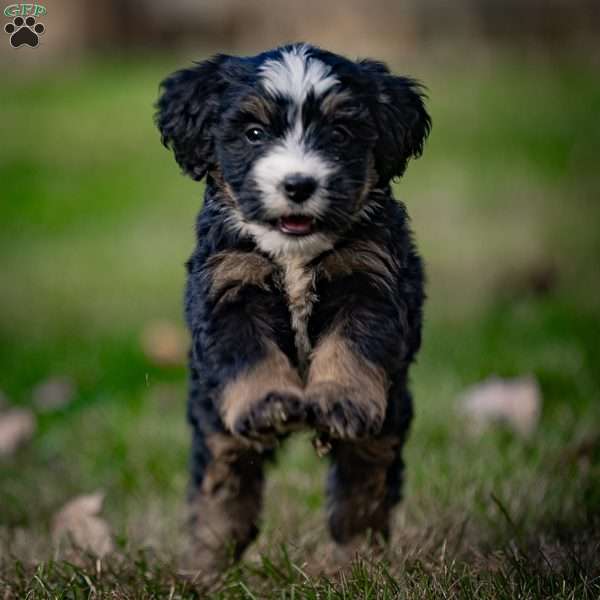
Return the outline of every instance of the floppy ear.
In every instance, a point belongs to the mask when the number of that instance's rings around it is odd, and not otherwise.
[[[220,96],[226,86],[222,73],[223,64],[228,57],[224,55],[218,55],[193,67],[175,72],[160,84],[161,95],[156,105],[155,121],[160,131],[163,144],[174,151],[176,160],[184,172],[196,180],[202,179],[213,160],[214,149],[213,138],[213,129],[217,121]]]
[[[378,61],[362,60],[358,64],[370,77],[375,94],[372,104],[372,113],[378,129],[378,138],[375,148],[376,166],[382,183],[387,184],[391,178],[403,175],[408,161],[412,157],[418,158],[422,153],[424,143],[431,129],[431,120],[424,106],[425,94],[420,83],[410,78],[391,75],[386,65]]]

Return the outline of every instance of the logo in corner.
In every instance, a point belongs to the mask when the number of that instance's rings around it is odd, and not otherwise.
[[[38,46],[39,42],[39,36],[44,34],[45,30],[45,25],[37,20],[37,17],[47,15],[47,10],[43,5],[36,3],[9,4],[4,10],[4,16],[12,18],[12,21],[5,24],[4,29],[5,33],[10,35],[9,42],[14,49],[24,45],[34,48]]]

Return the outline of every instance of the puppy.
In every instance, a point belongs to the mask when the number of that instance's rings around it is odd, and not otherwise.
[[[400,498],[403,466],[401,452],[412,414],[411,396],[407,387],[408,370],[420,345],[424,280],[422,264],[413,243],[405,207],[393,198],[390,181],[402,175],[410,158],[420,156],[431,125],[420,85],[412,79],[392,75],[383,63],[371,60],[353,61],[307,44],[291,44],[249,58],[219,55],[164,79],[155,117],[164,145],[172,149],[182,171],[198,181],[206,177],[205,201],[196,222],[197,245],[188,263],[185,315],[192,337],[188,415],[193,431],[191,502],[196,564],[212,570],[239,556],[257,534],[262,498],[263,468],[278,438],[296,429],[311,428],[332,454],[327,486],[329,528],[334,541],[342,546],[354,543],[369,530],[383,539],[390,533],[390,511]]]

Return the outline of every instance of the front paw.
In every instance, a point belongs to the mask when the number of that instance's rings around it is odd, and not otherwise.
[[[257,440],[271,439],[275,437],[301,428],[306,419],[305,403],[300,390],[273,390],[266,393],[263,397],[248,404],[247,410],[241,412],[235,419],[232,426],[233,433],[239,436]]]
[[[332,438],[351,440],[375,436],[380,432],[383,423],[384,415],[371,406],[360,396],[360,392],[336,383],[327,381],[312,384],[308,386],[305,393],[307,408],[307,420],[317,431],[328,434]]]

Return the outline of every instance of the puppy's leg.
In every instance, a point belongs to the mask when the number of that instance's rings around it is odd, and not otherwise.
[[[263,440],[274,437],[301,425],[304,415],[302,383],[295,365],[297,358],[286,300],[281,290],[274,280],[273,263],[260,254],[235,251],[224,251],[213,256],[206,262],[200,282],[209,284],[202,303],[198,303],[203,313],[203,320],[197,329],[192,326],[197,352],[205,372],[209,373],[214,386],[211,392],[226,430],[238,436]]]
[[[339,439],[354,440],[379,433],[386,414],[388,381],[384,369],[375,365],[359,354],[350,340],[335,330],[321,338],[312,355],[306,390],[306,400],[311,418],[317,431]]]
[[[332,538],[343,550],[350,551],[369,531],[372,536],[371,541],[377,544],[386,540],[390,532],[390,511],[399,500],[403,465],[400,453],[402,439],[392,436],[382,438],[359,442],[334,441],[332,449],[332,463],[328,476],[327,486],[329,526]]]
[[[318,300],[312,311],[308,329],[314,348],[309,369],[306,396],[314,412],[315,425],[319,431],[335,438],[350,440],[378,435],[389,407],[388,398],[392,380],[405,377],[406,371],[420,343],[422,291],[422,275],[417,255],[401,256],[395,247],[372,241],[357,241],[328,254],[320,264],[315,289]]]
[[[245,548],[253,541],[257,534],[262,500],[264,455],[227,433],[211,433],[204,437],[201,432],[195,431],[194,482],[190,497],[192,537],[192,548],[191,565],[205,574],[216,573],[240,557]]]
[[[284,433],[302,425],[305,410],[301,380],[296,370],[292,368],[289,360],[273,342],[264,340],[264,355],[252,365],[244,369],[231,381],[226,384],[221,394],[221,412],[224,423],[227,429],[237,435],[260,440],[268,439],[271,435]]]
[[[223,251],[204,261],[190,261],[186,306],[186,316],[192,333],[191,374],[188,416],[194,432],[194,447],[192,465],[192,518],[195,553],[193,565],[205,572],[214,572],[226,565],[228,558],[237,559],[257,533],[262,491],[264,458],[277,435],[297,421],[302,393],[299,376],[293,365],[296,358],[288,310],[282,293],[273,282],[273,264],[265,257],[251,252]]]

